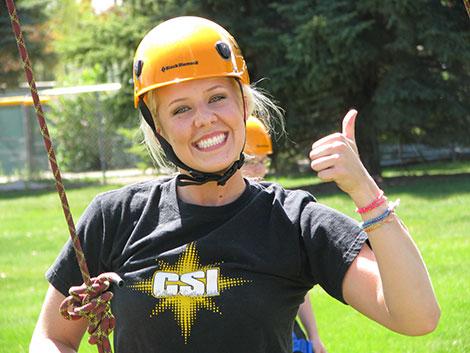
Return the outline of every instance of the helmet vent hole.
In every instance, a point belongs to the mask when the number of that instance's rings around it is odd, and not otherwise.
[[[220,41],[218,41],[215,46],[217,51],[222,58],[226,60],[230,59],[231,55],[231,50],[228,44],[224,42]]]
[[[143,61],[141,60],[139,60],[135,62],[134,67],[134,71],[137,78],[139,78],[142,72],[143,66]]]

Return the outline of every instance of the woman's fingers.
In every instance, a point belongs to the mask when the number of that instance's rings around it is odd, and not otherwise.
[[[333,155],[329,155],[313,159],[310,164],[311,167],[314,171],[319,172],[325,169],[333,167],[337,162],[340,157],[339,154],[331,154]]]
[[[312,150],[316,148],[325,144],[330,143],[334,141],[338,141],[345,140],[345,136],[341,133],[337,132],[324,137],[320,139],[313,143],[311,148]]]
[[[329,167],[331,168],[324,169],[319,172],[318,173],[317,175],[320,180],[327,182],[335,181],[337,173],[337,168],[333,167]]]
[[[335,154],[343,154],[348,152],[349,148],[347,143],[343,141],[339,140],[333,140],[332,142],[323,144],[323,145],[318,146],[311,150],[309,154],[310,159],[312,160],[325,156]]]

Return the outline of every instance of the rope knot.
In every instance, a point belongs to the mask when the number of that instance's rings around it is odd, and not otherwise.
[[[115,318],[111,312],[110,302],[113,296],[112,292],[108,291],[109,286],[113,282],[120,284],[122,281],[116,273],[104,273],[96,277],[90,279],[90,285],[84,283],[79,286],[74,286],[69,289],[69,296],[60,304],[60,312],[65,319],[70,320],[77,320],[83,317],[88,320],[88,328],[87,330],[90,335],[88,342],[91,344],[97,344],[99,353],[108,353],[112,352],[108,336],[109,336],[115,326]]]

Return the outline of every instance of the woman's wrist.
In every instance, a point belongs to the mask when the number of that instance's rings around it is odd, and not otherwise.
[[[349,193],[349,195],[355,204],[358,209],[366,207],[376,200],[381,194],[381,190],[376,183],[372,178],[373,177],[368,176],[364,183],[361,184],[361,188],[354,192]]]

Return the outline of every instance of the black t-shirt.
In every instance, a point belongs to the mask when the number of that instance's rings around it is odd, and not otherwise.
[[[366,234],[361,231],[356,221],[319,203],[307,192],[285,190],[276,184],[247,182],[247,187],[240,197],[232,203],[217,207],[199,206],[185,203],[177,198],[175,178],[163,182],[155,181],[140,183],[98,195],[83,214],[77,226],[77,232],[81,240],[91,275],[110,271],[117,272],[125,281],[124,288],[113,288],[112,310],[117,319],[114,337],[115,352],[204,353],[286,353],[292,351],[291,331],[298,307],[308,290],[318,283],[331,295],[344,303],[342,295],[342,281],[348,267],[357,255],[366,239]],[[50,283],[66,296],[70,286],[83,283],[70,240],[46,275]]]

